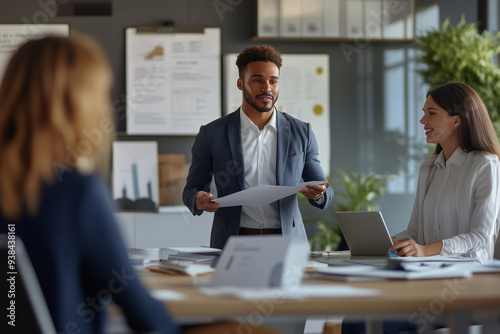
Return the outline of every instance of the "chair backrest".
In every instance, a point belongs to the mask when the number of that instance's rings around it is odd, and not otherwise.
[[[14,234],[0,234],[0,258],[2,270],[1,271],[0,287],[2,292],[2,310],[7,310],[7,318],[3,317],[4,318],[0,326],[0,333],[24,333],[57,334],[47,306],[35,272],[23,243],[19,237]]]

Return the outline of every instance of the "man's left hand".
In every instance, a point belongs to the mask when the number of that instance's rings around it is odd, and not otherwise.
[[[326,190],[329,186],[329,184],[325,182],[324,184],[316,185],[308,185],[300,191],[307,199],[316,199],[322,196]]]

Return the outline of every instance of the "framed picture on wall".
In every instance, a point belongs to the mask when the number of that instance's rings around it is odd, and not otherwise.
[[[131,211],[157,211],[159,203],[158,159],[158,154],[157,141],[148,141],[134,142],[124,141],[124,142],[113,142],[113,198],[117,206],[120,210]]]

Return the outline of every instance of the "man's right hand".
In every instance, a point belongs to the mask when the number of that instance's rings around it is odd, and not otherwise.
[[[219,203],[211,201],[216,198],[211,194],[203,191],[199,191],[196,196],[196,203],[197,209],[209,212],[214,212],[222,206]]]

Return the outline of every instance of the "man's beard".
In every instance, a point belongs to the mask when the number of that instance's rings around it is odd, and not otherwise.
[[[261,94],[257,96],[255,100],[252,100],[252,99],[245,89],[244,90],[244,97],[246,102],[250,105],[256,110],[263,113],[266,112],[273,110],[275,104],[278,98],[278,95],[274,96],[270,94]],[[263,107],[259,107],[256,102],[256,99],[261,96],[267,96],[271,97],[272,102],[270,107],[268,107],[264,105]]]

